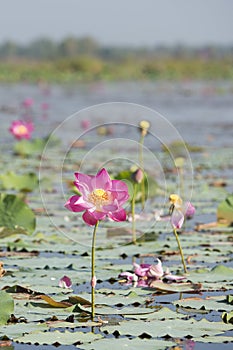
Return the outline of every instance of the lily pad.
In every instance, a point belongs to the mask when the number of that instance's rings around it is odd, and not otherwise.
[[[203,299],[199,297],[193,298],[189,298],[178,300],[173,302],[176,306],[195,309],[199,310],[218,311],[230,311],[232,310],[232,306],[226,303],[226,299],[225,296],[217,296],[215,297],[210,297],[207,299]]]
[[[170,283],[172,284],[155,281],[153,281],[150,285],[150,287],[155,288],[162,291],[167,292],[174,292],[172,293],[181,292],[200,292],[202,288],[202,284],[198,283],[197,284],[191,283]]]
[[[222,318],[225,323],[229,323],[233,324],[233,311],[228,312],[230,313],[225,312],[222,314]]]
[[[95,340],[103,338],[101,334],[88,333],[78,332],[71,332],[67,331],[63,332],[55,331],[53,332],[37,332],[26,334],[23,336],[15,339],[15,341],[20,343],[37,344],[44,345],[42,344],[54,345],[52,344],[60,345],[58,344],[64,345],[81,344],[85,343],[89,343]]]
[[[12,315],[14,311],[14,301],[12,297],[7,293],[4,291],[0,291],[0,325],[2,325],[6,324],[6,323],[10,317],[11,313]]]
[[[28,156],[37,155],[41,154],[46,144],[47,140],[41,139],[37,139],[33,140],[22,140],[16,143],[14,149],[15,153],[24,156]]]
[[[206,334],[211,335],[221,334],[227,331],[232,329],[232,326],[225,324],[221,322],[210,322],[205,319],[200,320],[202,321],[197,321],[191,318],[187,320],[178,319],[176,320],[165,320],[158,322],[157,320],[153,320],[142,325],[141,321],[126,321],[121,323],[119,327],[113,326],[105,326],[106,331],[112,335],[116,330],[121,335],[142,336],[140,335],[145,334],[152,337],[163,337],[168,336],[176,338],[181,338],[189,336],[194,337],[198,337],[206,335]]]
[[[38,187],[38,178],[36,174],[34,173],[29,173],[20,175],[15,173],[15,172],[10,171],[2,175],[0,175],[0,180],[2,188],[7,190],[12,189],[19,190],[17,191],[30,192],[34,190],[34,189]]]
[[[35,216],[33,212],[28,205],[15,195],[11,194],[0,194],[0,238],[7,237],[13,234],[26,234],[31,233],[35,230],[36,224]]]
[[[166,341],[155,339],[152,340],[144,339],[143,340],[138,338],[132,339],[124,338],[120,338],[118,339],[114,339],[114,341],[111,340],[113,339],[101,339],[97,341],[93,342],[93,344],[87,344],[86,343],[85,348],[80,347],[80,350],[109,350],[111,347],[111,350],[118,350],[122,348],[125,349],[129,349],[140,350],[144,348],[148,350],[163,350],[167,349],[167,348],[175,345],[175,343],[171,341]]]
[[[219,224],[225,224],[223,225],[229,226],[233,224],[233,194],[231,195],[229,195],[225,200],[220,203],[217,209],[217,219]]]

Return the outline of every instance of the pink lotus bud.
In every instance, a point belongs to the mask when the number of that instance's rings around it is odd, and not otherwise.
[[[22,104],[24,108],[28,108],[32,107],[33,103],[34,105],[34,100],[31,98],[26,98],[22,103]]]
[[[139,168],[132,174],[132,178],[135,182],[140,184],[142,182],[143,178],[144,175],[142,170]]]
[[[86,130],[90,128],[91,124],[89,120],[85,119],[81,121],[81,126],[83,130]]]
[[[188,218],[192,217],[195,213],[195,207],[190,203],[192,202],[187,202],[186,204],[185,202],[184,214],[185,212],[185,217],[189,217]]]

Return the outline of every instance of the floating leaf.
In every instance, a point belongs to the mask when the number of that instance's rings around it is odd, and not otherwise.
[[[36,225],[35,216],[33,212],[28,205],[15,195],[11,194],[0,194],[0,238],[7,237],[13,234],[25,234],[32,233],[34,230]]]
[[[225,312],[222,314],[222,318],[225,323],[229,323],[233,324],[233,311],[228,312],[230,313]]]
[[[53,298],[46,295],[41,295],[41,299],[42,299],[47,302],[50,306],[58,308],[65,308],[69,307],[73,305],[79,304],[80,305],[91,306],[91,303],[87,300],[79,296],[73,295],[74,296],[70,296],[68,300],[59,301],[59,302],[54,300]]]
[[[46,295],[41,295],[41,299],[42,299],[47,302],[50,306],[57,308],[66,308],[72,306],[72,304],[68,302],[64,301],[59,302],[54,300],[54,299]]]
[[[233,270],[233,268],[228,267],[220,264],[213,267],[210,271],[206,269],[199,269],[190,273],[190,279],[194,282],[198,281],[205,282],[215,282],[213,283],[220,281],[226,282],[227,281],[232,282]]]
[[[112,334],[116,331],[121,335],[139,336],[146,335],[150,337],[161,337],[168,336],[176,338],[180,338],[188,336],[197,337],[203,336],[207,334],[212,335],[220,334],[232,329],[231,325],[224,324],[223,322],[210,322],[205,319],[198,321],[192,318],[186,320],[179,319],[173,320],[167,320],[165,319],[158,322],[158,320],[152,320],[143,324],[139,321],[127,321],[121,322],[120,326],[110,326],[106,325],[105,330],[108,334]]]
[[[232,343],[232,336],[221,336],[218,335],[214,336],[210,336],[200,337],[194,338],[195,343],[199,343],[197,342],[204,343],[210,343],[220,344],[217,347],[217,349],[220,349],[222,344],[227,343]],[[210,344],[209,350],[210,349],[213,348]],[[200,349],[202,348],[200,344]],[[205,348],[204,345],[203,348]],[[224,348],[224,345],[223,346]],[[195,347],[194,348],[195,350]]]
[[[179,292],[198,292],[201,290],[202,286],[201,282],[196,284],[187,282],[183,283],[170,283],[172,284],[155,281],[153,281],[150,285],[150,287],[155,288],[162,291],[169,292],[169,293],[172,292],[174,293]]]
[[[2,188],[7,190],[12,189],[18,190],[19,191],[30,192],[34,190],[34,189],[38,187],[38,178],[36,174],[34,173],[29,173],[21,175],[17,174],[13,172],[10,171],[2,175],[0,175],[0,180]]]
[[[155,339],[152,340],[136,338],[134,339],[122,338],[118,338],[120,339],[114,339],[114,341],[111,340],[113,339],[101,339],[97,341],[96,341],[92,344],[86,344],[85,347],[79,346],[80,350],[107,350],[112,349],[110,350],[129,349],[140,350],[144,348],[147,350],[164,350],[170,348],[170,347],[175,345],[175,343],[170,341],[161,340]]]
[[[69,296],[69,302],[74,305],[74,304],[78,304],[87,306],[91,306],[91,305],[90,301],[87,300],[77,295],[71,295],[73,296]]]
[[[219,224],[225,224],[223,225],[229,226],[233,224],[233,194],[231,195],[229,195],[225,200],[220,203],[217,209],[217,219]]]
[[[232,306],[228,304],[227,304],[225,296],[215,296],[211,297],[206,298],[208,299],[196,298],[189,298],[178,300],[173,302],[176,306],[200,310],[219,311],[230,311],[232,310]]]
[[[39,345],[47,344],[66,345],[79,344],[88,343],[98,339],[102,338],[102,336],[103,335],[91,333],[75,332],[64,331],[66,332],[53,331],[55,332],[38,332],[26,334],[23,336],[16,339],[15,340],[15,341],[20,343],[41,344]]]
[[[11,315],[14,311],[14,301],[12,297],[7,293],[4,291],[0,291],[0,325],[2,325],[6,324]]]
[[[233,295],[227,295],[226,301],[228,301],[226,302],[232,305],[233,305]]]
[[[15,153],[24,156],[29,156],[42,153],[47,141],[48,140],[40,139],[36,139],[34,140],[22,140],[16,143],[14,149]]]
[[[167,146],[168,145],[163,145],[162,148],[164,152],[168,152],[168,153],[172,152],[173,156],[177,157],[175,158],[182,157],[186,157],[187,153],[187,151],[192,152],[201,152],[203,151],[203,147],[198,146],[194,145],[191,145],[186,142],[178,140],[172,142]]]

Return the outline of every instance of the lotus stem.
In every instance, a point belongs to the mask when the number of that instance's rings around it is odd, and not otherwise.
[[[185,262],[183,253],[179,238],[176,228],[173,228],[174,235],[175,235],[179,250],[183,266],[184,272],[185,273],[187,273],[187,270]]]
[[[144,172],[144,164],[143,151],[143,147],[145,135],[142,133],[139,144],[139,161],[140,167]],[[141,199],[142,209],[144,209],[145,205],[145,186],[144,175],[141,182]]]
[[[133,189],[133,195],[131,204],[132,220],[132,240],[135,245],[136,243],[136,235],[135,218],[135,204],[137,188],[137,184],[135,183],[134,182]]]
[[[98,220],[94,227],[92,241],[92,245],[91,264],[91,315],[92,321],[94,320],[95,312],[95,284],[96,280],[95,273],[95,249],[96,233],[99,222]]]

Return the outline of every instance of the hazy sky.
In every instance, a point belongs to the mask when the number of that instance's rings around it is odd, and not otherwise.
[[[58,40],[70,35],[79,37],[88,35],[93,37],[103,44],[124,45],[140,45],[177,44],[177,43],[193,45],[220,43],[218,44],[233,44],[233,0],[114,0],[6,0],[0,0],[1,7],[0,14],[0,43],[8,39],[25,43],[42,36]]]

